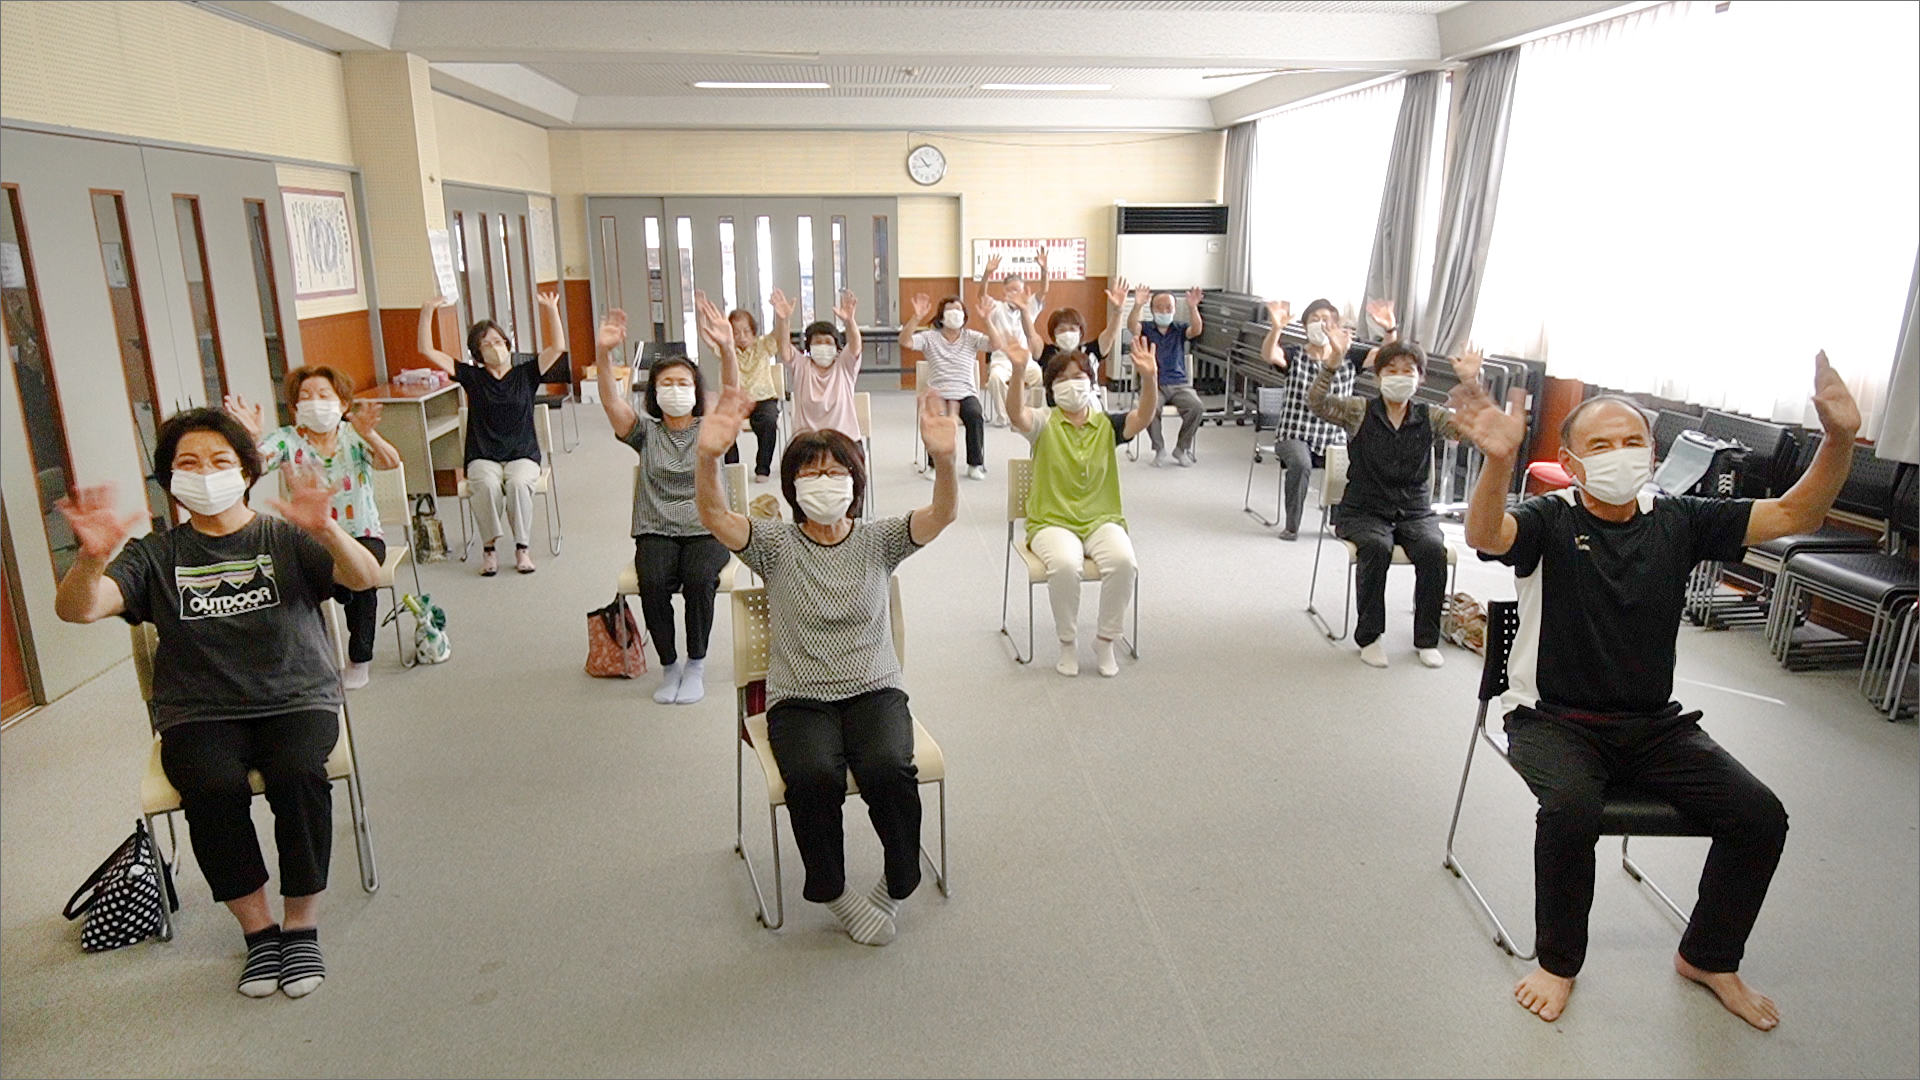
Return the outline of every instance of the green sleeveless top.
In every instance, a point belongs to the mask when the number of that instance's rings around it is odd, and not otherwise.
[[[1027,531],[1029,538],[1043,528],[1057,525],[1083,538],[1099,527],[1110,522],[1127,526],[1122,512],[1116,452],[1127,414],[1093,412],[1083,426],[1072,423],[1058,407],[1034,413],[1035,427],[1025,434],[1032,446],[1033,480],[1027,502]]]

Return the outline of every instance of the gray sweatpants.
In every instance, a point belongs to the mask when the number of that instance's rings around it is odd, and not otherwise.
[[[1159,390],[1162,408],[1168,405],[1175,407],[1181,417],[1181,426],[1176,439],[1175,449],[1179,452],[1191,451],[1201,424],[1201,417],[1204,410],[1201,400],[1191,386],[1184,385],[1176,387],[1161,386]],[[1148,428],[1151,445],[1157,453],[1164,449],[1161,412],[1157,410]]]
[[[477,530],[484,543],[492,545],[507,528],[503,528],[503,515],[517,547],[530,546],[533,487],[541,473],[541,464],[525,458],[502,463],[481,459],[468,462],[466,469]]]

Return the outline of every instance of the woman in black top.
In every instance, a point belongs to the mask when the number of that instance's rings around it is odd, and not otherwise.
[[[467,334],[467,348],[473,363],[465,366],[433,345],[433,311],[451,303],[439,295],[422,306],[416,344],[421,355],[451,376],[466,392],[468,412],[464,459],[467,478],[474,495],[471,503],[483,544],[482,577],[497,574],[496,540],[509,527],[515,539],[517,572],[535,572],[529,549],[533,487],[541,474],[541,455],[533,420],[534,400],[544,382],[570,380],[569,374],[552,370],[564,356],[565,329],[559,315],[559,295],[544,293],[537,297],[546,325],[546,345],[532,362],[515,364],[511,341],[503,328],[491,320],[476,321]]]
[[[172,416],[158,431],[153,475],[189,513],[187,523],[134,540],[108,563],[144,510],[121,516],[110,485],[82,489],[58,504],[80,544],[79,556],[59,586],[55,611],[66,622],[89,623],[114,615],[158,629],[151,710],[166,775],[180,794],[196,858],[214,894],[239,920],[249,948],[238,989],[247,996],[305,996],[326,976],[317,940],[318,900],[325,887],[333,824],[326,760],[338,738],[343,689],[319,606],[339,587],[354,591],[375,587],[380,564],[332,518],[329,487],[317,472],[296,468],[289,476],[289,500],[269,502],[284,520],[259,516],[245,503],[246,490],[264,471],[255,441],[238,421],[218,409],[190,409]],[[285,928],[273,921],[264,888],[268,877],[252,822],[248,769],[259,769],[275,816]]]

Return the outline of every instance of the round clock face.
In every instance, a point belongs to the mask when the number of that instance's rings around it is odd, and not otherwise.
[[[940,150],[930,145],[922,145],[915,148],[910,152],[907,163],[908,172],[914,181],[924,186],[930,186],[938,183],[943,179],[947,166],[946,159]]]

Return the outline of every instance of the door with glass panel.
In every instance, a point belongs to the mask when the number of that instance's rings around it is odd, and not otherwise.
[[[446,183],[443,194],[456,271],[462,295],[458,304],[462,334],[476,322],[488,318],[506,330],[518,352],[533,353],[543,347],[545,330],[536,319],[528,196],[522,193]]]

